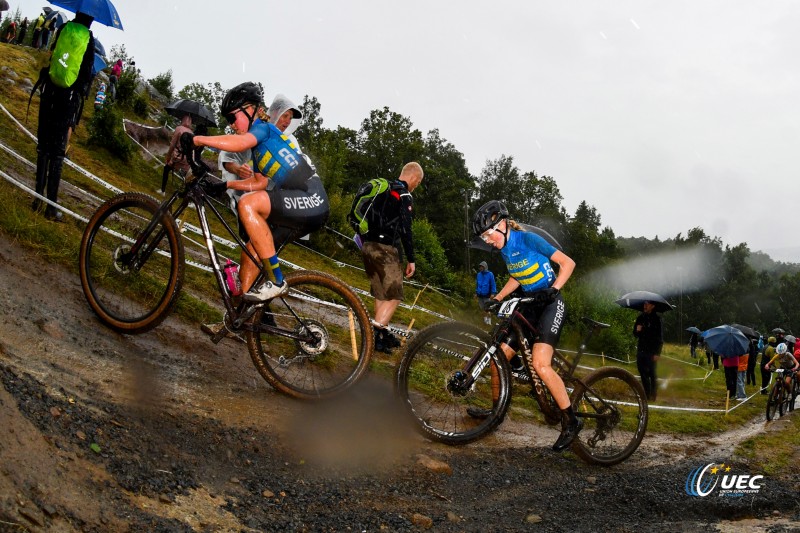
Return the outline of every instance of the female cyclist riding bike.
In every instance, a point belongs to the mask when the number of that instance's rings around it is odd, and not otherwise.
[[[575,415],[563,380],[551,366],[554,350],[559,340],[565,317],[565,303],[560,292],[575,268],[575,262],[540,236],[523,230],[517,223],[510,219],[506,206],[500,201],[492,200],[480,207],[473,216],[472,225],[473,233],[494,248],[499,250],[505,261],[510,277],[507,283],[494,297],[495,302],[487,303],[487,309],[496,308],[504,298],[520,288],[525,293],[539,292],[545,289],[548,300],[544,305],[533,306],[524,310],[523,315],[539,332],[536,338],[526,339],[533,344],[532,357],[532,366],[549,390],[562,412],[562,431],[552,449],[558,452],[568,448],[581,429],[584,422]],[[512,332],[505,343],[501,346],[507,358],[511,359],[519,347],[520,340]],[[480,409],[474,408],[468,411],[471,416],[480,417],[489,414]],[[496,382],[496,369],[492,370],[493,390]],[[558,265],[558,275],[553,270],[551,262]]]
[[[788,351],[786,343],[779,343],[775,350],[775,356],[771,358],[769,362],[764,367],[765,370],[770,370],[770,367],[774,361],[777,367],[786,370],[797,371],[800,366],[797,359]],[[786,373],[784,379],[785,385],[787,392],[791,392],[791,384],[792,376],[790,373]]]
[[[241,260],[240,278],[245,301],[266,301],[284,294],[289,290],[280,268],[275,245],[278,235],[274,235],[266,219],[285,227],[304,230],[300,234],[313,232],[323,226],[329,214],[329,203],[321,180],[294,144],[277,127],[258,117],[264,106],[262,91],[256,83],[246,82],[231,89],[225,96],[221,105],[221,112],[237,134],[208,137],[185,134],[181,141],[192,146],[206,146],[232,152],[253,149],[254,177],[247,179],[216,183],[210,192],[221,192],[229,188],[249,192],[239,200],[238,213],[249,239],[248,248],[260,258],[270,278],[258,287],[252,287],[259,270],[243,251]]]

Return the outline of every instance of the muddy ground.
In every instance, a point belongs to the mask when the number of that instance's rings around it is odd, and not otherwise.
[[[257,374],[243,345],[227,340],[215,346],[193,325],[172,317],[153,332],[137,336],[121,336],[100,325],[86,305],[76,274],[49,264],[0,234],[0,531],[155,531],[437,531],[800,531],[799,470],[765,478],[759,493],[738,497],[690,497],[684,490],[689,472],[710,462],[729,463],[737,474],[758,474],[729,454],[738,439],[781,425],[757,420],[739,431],[704,439],[648,434],[638,452],[625,463],[608,469],[586,465],[570,453],[555,454],[548,449],[558,434],[552,429],[512,419],[489,438],[460,449],[434,444],[416,435],[399,416],[388,384],[372,376],[348,396],[323,405],[295,402],[273,391]]]

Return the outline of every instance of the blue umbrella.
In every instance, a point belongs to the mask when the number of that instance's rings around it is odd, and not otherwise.
[[[67,18],[65,14],[60,11],[56,10],[52,10],[46,14],[45,20],[49,20],[55,18],[54,27],[58,28],[67,22]]]
[[[728,325],[722,325],[705,331],[703,334],[707,346],[716,353],[723,357],[734,357],[743,355],[749,352],[749,340],[740,330]]]
[[[117,11],[113,4],[108,0],[47,0],[52,4],[66,9],[69,11],[76,13],[80,12],[93,17],[96,22],[122,30],[123,28]]]
[[[95,53],[100,55],[101,56],[105,57],[107,55],[104,46],[97,38],[95,38],[94,43],[94,45]]]
[[[93,76],[107,67],[105,60],[99,54],[95,53],[94,57],[94,61],[92,69],[93,71]]]

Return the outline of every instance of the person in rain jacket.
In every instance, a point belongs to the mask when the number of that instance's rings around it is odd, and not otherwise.
[[[491,313],[485,311],[485,305],[497,292],[495,276],[488,268],[487,262],[483,261],[479,265],[476,277],[476,296],[479,306],[485,313],[484,320],[485,324],[491,324]]]
[[[633,334],[637,339],[637,364],[643,386],[648,398],[653,403],[656,399],[657,390],[656,379],[656,363],[660,356],[663,345],[663,332],[661,318],[655,310],[655,303],[646,301],[643,305],[643,311],[636,319],[633,330]]]

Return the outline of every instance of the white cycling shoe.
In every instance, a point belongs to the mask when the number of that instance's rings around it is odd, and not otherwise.
[[[275,284],[270,281],[267,281],[258,287],[252,287],[249,291],[244,294],[245,301],[254,302],[262,302],[270,300],[288,293],[288,284],[285,280],[280,284]]]

